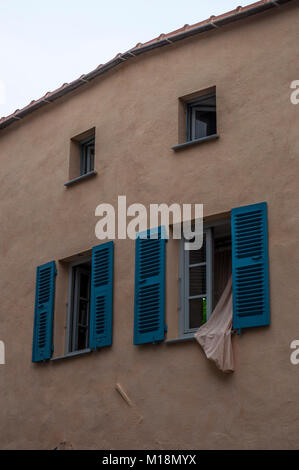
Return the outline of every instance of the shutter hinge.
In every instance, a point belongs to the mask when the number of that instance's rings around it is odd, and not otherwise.
[[[238,329],[231,329],[231,335],[238,334],[236,335],[241,335],[242,331],[242,329],[240,328]]]

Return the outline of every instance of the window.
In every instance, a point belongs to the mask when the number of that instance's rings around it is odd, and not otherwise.
[[[186,102],[187,110],[187,141],[195,140],[214,135],[217,133],[216,118],[216,93],[210,93],[190,101]]]
[[[211,311],[211,303],[212,281],[211,271],[212,263],[212,250],[211,229],[204,231],[203,247],[200,250],[184,251],[184,313],[184,333],[189,333],[196,329],[204,323],[210,315]]]
[[[94,136],[92,137],[87,139],[80,142],[80,176],[84,175],[94,170],[94,165],[95,143],[95,138]]]
[[[83,350],[89,347],[89,340],[90,294],[91,272],[91,259],[85,259],[84,261],[71,264],[70,269],[69,290],[70,288],[69,297],[68,333],[68,352],[71,352]]]
[[[53,336],[55,293],[56,275],[59,283],[59,271],[56,267],[56,261],[51,261],[37,267],[35,291],[35,307],[32,352],[32,362],[43,362],[50,359],[54,361],[69,357],[78,356],[105,347],[112,345],[113,288],[114,248],[114,241],[109,241],[93,247],[87,251],[60,260],[59,265],[63,272],[68,271],[68,291],[66,329],[59,328],[65,340],[64,354],[52,356],[54,352]]]
[[[95,128],[92,128],[70,139],[69,175],[68,181],[63,184],[67,187],[72,186],[73,184],[81,182],[93,177],[98,173],[95,170]]]
[[[223,291],[231,273],[231,237],[230,220],[224,220],[213,223],[204,225],[203,242],[202,247],[198,250],[192,250],[188,251],[184,249],[185,240],[181,239],[180,256],[180,302],[179,337],[192,336],[196,330],[208,320]]]

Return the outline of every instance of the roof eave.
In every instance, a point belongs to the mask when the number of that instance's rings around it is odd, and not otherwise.
[[[211,30],[215,30],[233,22],[258,14],[271,9],[276,8],[283,4],[288,3],[295,0],[269,0],[261,3],[257,3],[243,8],[240,7],[230,15],[221,15],[208,22],[204,22],[195,27],[187,28],[183,31],[173,34],[165,35],[160,39],[154,40],[140,46],[131,49],[122,54],[119,54],[114,58],[105,64],[98,67],[92,71],[69,83],[64,85],[56,91],[47,94],[42,98],[17,111],[0,121],[0,129],[3,129],[15,122],[22,119],[36,110],[54,102],[61,97],[66,95],[122,63],[130,59],[152,50],[170,45],[171,44],[185,39]]]

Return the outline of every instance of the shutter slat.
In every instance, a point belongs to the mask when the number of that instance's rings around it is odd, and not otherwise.
[[[165,245],[166,241],[163,228],[162,226],[157,229],[148,230],[145,235],[144,233],[137,235],[136,242],[135,271],[135,298],[134,321],[134,345],[149,343],[153,343],[164,340],[165,332]],[[149,238],[154,235],[156,238]]]
[[[34,317],[33,347],[32,350],[32,362],[38,362],[47,360],[51,358],[53,351],[53,321],[54,311],[55,289],[55,284],[56,268],[55,261],[53,261],[37,267],[36,278],[35,310]]]
[[[94,349],[112,345],[112,326],[113,304],[113,253],[114,245],[112,241],[100,245],[92,248],[92,264],[91,287],[90,318],[90,325],[89,348]]]
[[[267,203],[261,203],[248,206],[236,208],[231,211],[232,235],[232,265],[233,287],[233,303],[234,307],[233,316],[233,329],[239,329],[251,327],[269,325],[270,321],[269,290],[268,247]]]

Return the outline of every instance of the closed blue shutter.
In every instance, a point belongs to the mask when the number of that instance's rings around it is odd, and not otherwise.
[[[55,260],[46,264],[37,267],[36,280],[35,306],[33,339],[32,362],[37,362],[44,361],[51,358],[53,350],[53,320],[54,310],[55,288],[55,283],[56,269]]]
[[[144,234],[138,234],[136,240],[135,271],[135,297],[134,320],[134,344],[137,345],[147,343],[152,343],[164,340],[165,332],[165,247],[166,241],[163,229],[164,228],[160,227],[157,229],[150,229]],[[152,234],[156,234],[156,238],[150,238]]]
[[[106,346],[112,345],[112,324],[113,302],[113,252],[114,246],[113,241],[111,241],[92,248],[91,290],[90,313],[90,328],[89,345],[91,349],[95,349]]]
[[[269,287],[268,246],[267,211],[267,204],[265,202],[257,204],[236,208],[231,211],[232,235],[232,265],[233,287],[233,328],[236,329],[268,325],[270,324]]]

